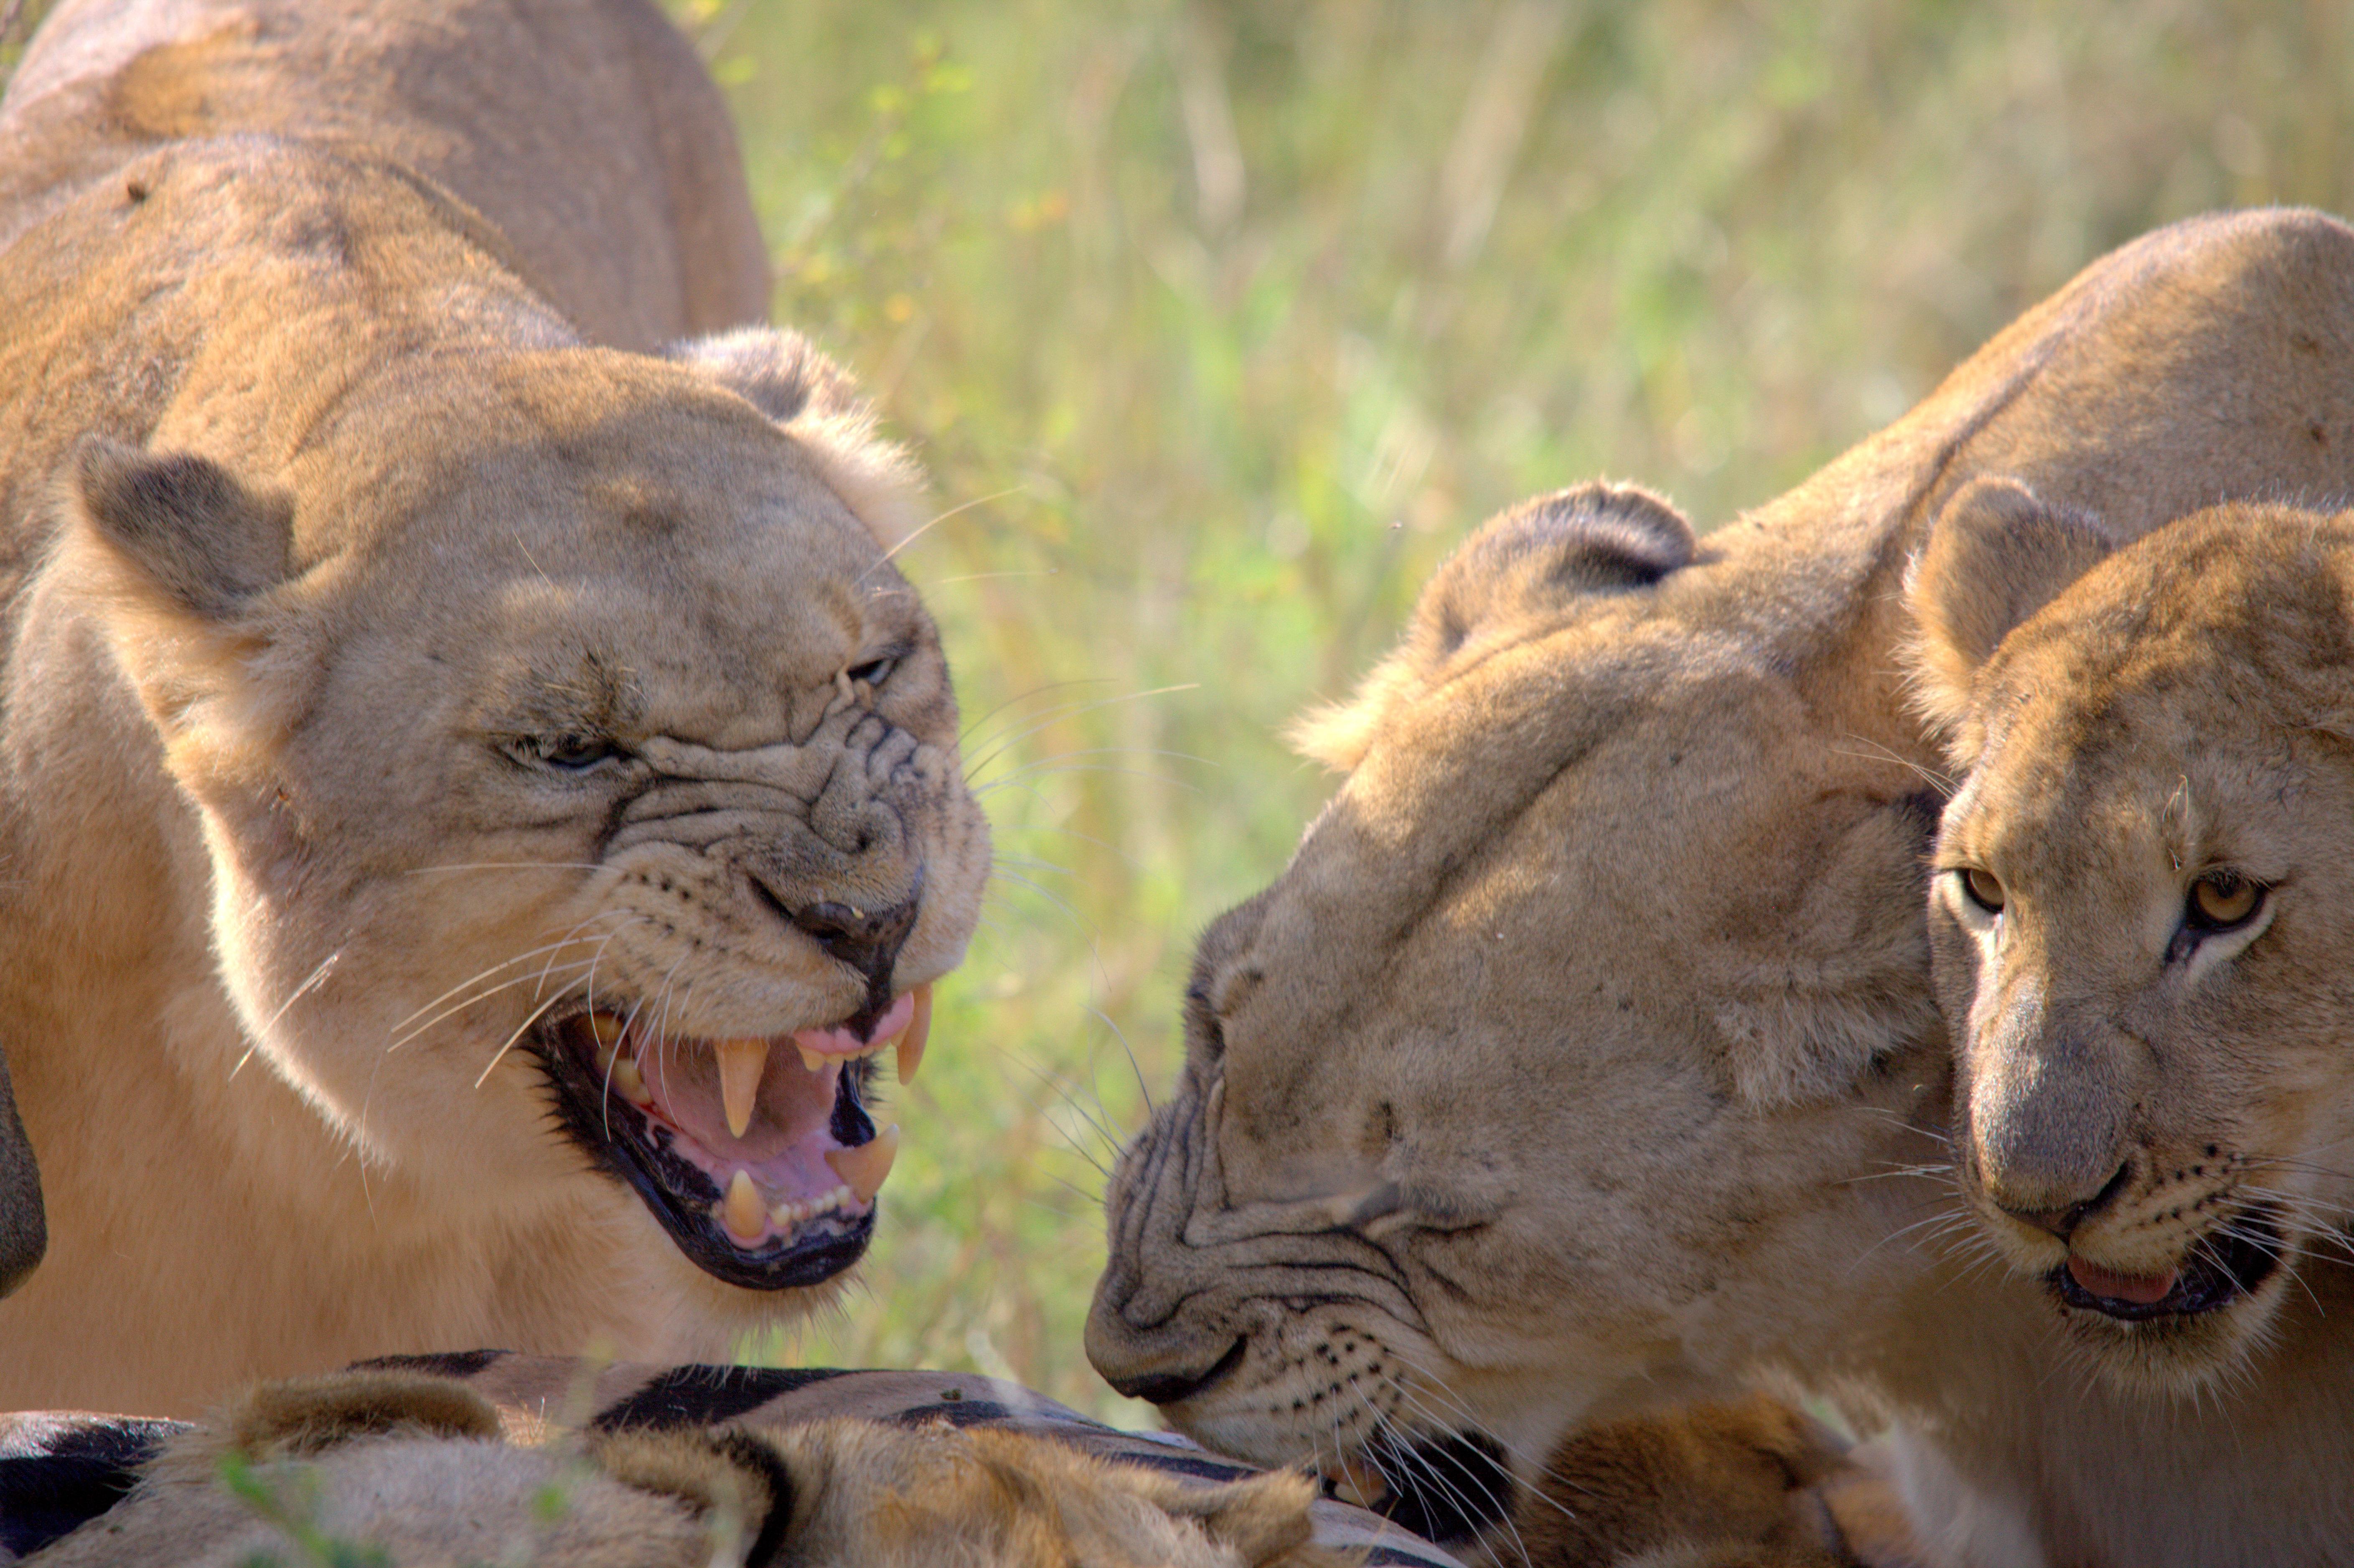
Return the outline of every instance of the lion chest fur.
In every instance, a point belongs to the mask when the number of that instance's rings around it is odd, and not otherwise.
[[[0,567],[6,574],[0,991],[24,1028],[8,1044],[50,1208],[50,1260],[10,1307],[0,1386],[5,1402],[186,1412],[237,1378],[329,1367],[361,1355],[487,1342],[705,1357],[807,1293],[740,1289],[698,1270],[579,1139],[557,1135],[534,1056],[546,1004],[627,993],[684,1037],[760,1037],[833,1022],[953,966],[971,928],[989,850],[955,756],[955,706],[932,624],[884,555],[913,481],[839,372],[790,334],[751,329],[647,355],[596,344],[725,323],[728,314],[690,288],[601,320],[593,288],[531,260],[604,243],[563,201],[482,212],[451,195],[503,140],[541,180],[564,175],[528,95],[398,103],[376,147],[360,93],[330,128],[231,113],[324,52],[361,76],[408,48],[499,55],[537,26],[529,5],[388,9],[331,37],[340,7],[272,9],[186,69],[113,43],[103,7],[64,7],[33,49],[0,133],[52,150],[58,182],[21,196],[4,253],[16,298],[0,328]],[[713,90],[625,44],[651,12],[586,6],[569,48],[622,41],[570,90],[627,94],[614,125],[653,125],[663,154],[740,207],[732,163],[694,151]],[[814,906],[904,910],[893,972],[846,968],[790,918]],[[140,73],[146,100],[177,81],[208,105],[185,137],[72,111]],[[633,245],[684,256],[708,232],[681,184],[672,223]],[[573,149],[588,185],[631,166],[588,139]],[[233,90],[205,86],[236,40]]]

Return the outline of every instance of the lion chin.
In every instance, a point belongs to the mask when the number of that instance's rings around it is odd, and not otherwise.
[[[2354,494],[2354,230],[2319,213],[2264,210],[2188,221],[2125,247],[2004,331],[1913,411],[1789,493],[1706,534],[1633,487],[1587,484],[1518,504],[1471,535],[1432,578],[1397,644],[1349,702],[1302,726],[1302,744],[1341,778],[1279,878],[1208,927],[1185,995],[1185,1067],[1110,1184],[1108,1258],[1087,1330],[1095,1366],[1188,1432],[1263,1462],[1300,1461],[1397,1510],[1436,1505],[1511,1555],[1507,1473],[1562,1510],[1585,1505],[1552,1481],[1580,1434],[1770,1378],[1796,1378],[1872,1433],[1930,1562],[2230,1563],[2342,1557],[2350,1368],[2317,1328],[2354,1311],[2354,1270],[2291,1259],[2350,1197],[2287,1174],[2348,1128],[2122,1122],[2098,1171],[2066,1164],[2062,1139],[2024,1139],[2050,1167],[2026,1207],[2087,1201],[2128,1165],[2115,1234],[2086,1218],[2072,1284],[2163,1319],[2084,1308],[2045,1282],[2062,1248],[2048,1231],[2031,1268],[2003,1269],[1966,1194],[1977,1070],[1953,1052],[1968,1004],[1932,974],[1929,864],[1950,775],[1945,732],[1923,710],[1907,573],[1940,517],[1975,481],[2009,480],[2126,542],[2219,501]],[[2120,1348],[2242,1333],[2281,1374],[2159,1400],[2083,1372],[2084,1336]],[[2102,905],[2086,886],[2065,924],[2140,933],[2147,908]],[[2233,1038],[2314,1041],[2269,1013],[2233,1022]],[[2332,1101],[2319,1070],[2288,1075],[2306,1107]]]
[[[955,701],[936,627],[888,555],[909,529],[921,482],[842,372],[796,335],[759,326],[766,268],[724,105],[685,42],[640,0],[519,0],[462,11],[409,0],[205,0],[165,7],[58,6],[0,104],[0,234],[11,299],[0,320],[0,500],[9,629],[0,747],[0,972],[18,1108],[40,1161],[50,1249],[0,1335],[0,1404],[191,1413],[236,1382],[458,1345],[720,1360],[742,1331],[801,1312],[864,1251],[895,1153],[881,1060],[912,1074],[926,1045],[932,984],[962,959],[990,860],[987,826],[961,779]]]

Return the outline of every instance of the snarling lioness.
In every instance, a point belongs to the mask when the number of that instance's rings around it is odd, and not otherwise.
[[[2007,474],[2127,540],[2219,498],[2354,491],[2354,231],[2317,214],[2267,210],[2179,224],[2107,257],[1994,340],[1916,409],[1787,496],[1702,539],[1655,497],[1594,486],[1520,506],[1471,537],[1427,588],[1400,646],[1350,705],[1310,726],[1309,747],[1347,775],[1279,880],[1209,928],[1188,991],[1185,1074],[1121,1164],[1109,1201],[1111,1253],[1087,1330],[1095,1364],[1208,1443],[1245,1456],[1378,1471],[1406,1510],[1431,1493],[1472,1520],[1502,1512],[1498,1462],[1532,1478],[1564,1428],[1781,1362],[1927,1433],[1978,1419],[1989,1379],[2050,1395],[2015,1416],[2013,1452],[1963,1474],[1930,1454],[1903,1474],[1916,1503],[1947,1498],[1936,1547],[1948,1559],[2023,1563],[2086,1540],[2068,1509],[2135,1512],[2130,1531],[2062,1560],[2151,1562],[2219,1539],[2262,1503],[2141,1467],[2137,1422],[2075,1406],[2067,1375],[2032,1376],[2053,1311],[2040,1285],[1978,1276],[1944,1168],[1946,1065],[1923,912],[1943,756],[1903,687],[1904,574],[1935,517],[1975,477]],[[2041,1457],[2074,1442],[2060,1501],[2031,1498]],[[2212,1502],[2211,1522],[2184,1527],[2191,1497]]]
[[[0,314],[0,559],[6,572],[5,726],[0,733],[0,982],[19,1105],[44,1171],[52,1251],[0,1332],[0,1403],[186,1413],[243,1376],[328,1369],[362,1356],[491,1343],[664,1360],[723,1356],[739,1329],[795,1309],[863,1252],[895,1141],[868,1115],[885,1045],[914,1069],[932,980],[958,962],[974,923],[989,842],[957,760],[955,707],[935,630],[886,551],[907,527],[914,478],[837,371],[794,336],[738,324],[761,312],[763,265],[725,113],[689,48],[640,0],[297,0],[123,7],[90,0],[54,14],[0,107],[7,310]]]

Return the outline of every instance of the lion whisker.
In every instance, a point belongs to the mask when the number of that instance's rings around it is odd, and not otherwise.
[[[1905,758],[1884,745],[1850,733],[1841,738],[1870,747],[1863,751],[1848,751],[1833,747],[1832,754],[1861,760],[1885,761],[1904,768],[1938,789],[1941,795],[1950,797],[1956,788],[1955,779],[1927,766]]]
[[[1048,683],[1006,699],[966,726],[958,737],[960,748],[981,743],[977,735],[981,726],[1003,713],[1043,694],[1072,687],[1110,683],[1106,677],[1090,677]]]
[[[1392,1383],[1402,1398],[1413,1403],[1423,1414],[1443,1429],[1457,1430],[1454,1421],[1421,1404],[1417,1393],[1428,1396],[1455,1410],[1466,1428],[1482,1431],[1508,1455],[1532,1473],[1566,1487],[1573,1484],[1536,1456],[1480,1428],[1476,1412],[1434,1370],[1392,1342],[1385,1341],[1385,1349],[1421,1380],[1418,1384],[1407,1384],[1403,1379]],[[1575,1517],[1564,1510],[1564,1517]]]
[[[1460,1487],[1443,1474],[1436,1465],[1422,1457],[1402,1433],[1390,1444],[1390,1453],[1400,1461],[1399,1468],[1410,1478],[1416,1472],[1467,1519],[1479,1515],[1465,1488],[1474,1489],[1490,1506],[1522,1563],[1533,1568],[1532,1558],[1512,1516],[1511,1496],[1500,1499],[1476,1477],[1465,1471]],[[1443,1431],[1451,1425],[1422,1404],[1404,1383],[1392,1383],[1401,1399]],[[1353,1395],[1368,1408],[1375,1433],[1397,1430],[1371,1403],[1362,1390],[1351,1389]],[[1545,1499],[1568,1517],[1575,1517],[1552,1499]]]
[[[1058,774],[1095,773],[1106,776],[1145,779],[1193,793],[1202,793],[1200,787],[1171,775],[1136,768],[1117,768],[1096,765],[1080,765],[1041,769],[1043,764],[1030,766],[1002,779],[970,787],[970,793],[977,800],[981,800],[1003,789],[1019,786],[1033,787]],[[1182,754],[1144,752],[1140,754],[1178,756]],[[1065,755],[1084,755],[1087,753],[1072,753]]]
[[[421,1022],[392,1038],[386,1047],[386,1054],[395,1052],[416,1041],[439,1024],[500,993],[526,985],[545,985],[544,974],[540,976],[520,976],[481,990],[463,998]],[[565,969],[586,968],[592,959],[579,959],[560,967]]]
[[[501,1046],[475,1081],[473,1086],[478,1090],[504,1056],[529,1028],[556,1005],[579,981],[569,982],[536,1007],[516,1028]]]
[[[403,874],[415,875],[495,869],[504,870],[573,869],[600,871],[607,868],[597,863],[578,863],[556,861],[527,861],[524,862],[491,862],[458,863],[413,868]]]
[[[555,942],[529,949],[482,969],[452,986],[395,1023],[396,1031],[480,980],[546,953],[554,952],[588,939],[577,935],[582,927],[596,919],[628,913],[622,909],[599,912],[576,924],[563,938]]]
[[[854,588],[875,572],[935,527],[964,513],[1026,491],[1026,484],[1015,484],[995,493],[970,500],[938,514],[926,523],[912,530],[885,551],[879,558],[852,581]]]
[[[281,1003],[255,1033],[257,1036],[275,1026],[297,1001],[315,989],[327,979],[345,950],[339,947],[329,954]],[[233,1065],[228,1078],[233,1081],[259,1048],[258,1039],[249,1043],[246,1050]]]
[[[1064,719],[1127,703],[1200,689],[1198,683],[1184,683],[1080,703],[1066,705],[1048,712],[1027,727],[993,740],[988,752],[967,766],[964,775],[969,787],[990,764],[1021,740],[1049,727]]]

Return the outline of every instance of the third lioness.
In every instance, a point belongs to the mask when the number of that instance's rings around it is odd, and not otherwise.
[[[1955,1167],[1962,1191],[2005,1264],[2046,1296],[2052,1328],[2036,1384],[1987,1391],[1988,1417],[1946,1427],[1946,1458],[1972,1481],[2013,1497],[2055,1562],[2312,1563],[2354,1559],[2354,519],[2258,504],[2195,514],[2115,553],[2094,520],[2041,504],[2021,487],[1988,485],[1933,535],[1912,594],[1924,628],[1924,691],[1962,772],[1938,835],[1930,921],[1942,1001],[1955,1035]],[[2130,1444],[2088,1443],[2059,1421],[2132,1433]],[[2031,609],[1996,648],[1987,639]]]

